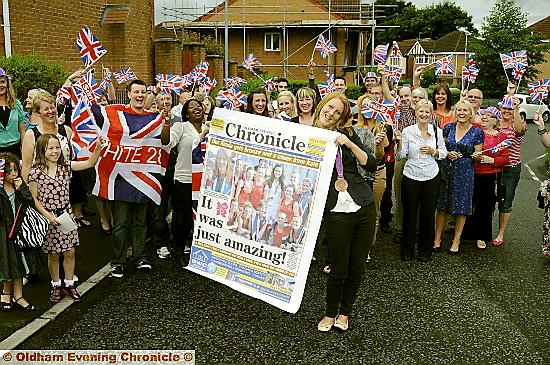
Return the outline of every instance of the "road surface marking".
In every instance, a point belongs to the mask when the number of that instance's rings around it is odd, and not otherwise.
[[[46,312],[36,319],[18,330],[0,343],[0,350],[12,350],[54,319],[66,309],[74,303],[68,297],[52,307]],[[108,263],[85,282],[78,286],[78,292],[83,296],[88,291],[101,282],[105,277],[109,276],[111,269],[110,263]]]

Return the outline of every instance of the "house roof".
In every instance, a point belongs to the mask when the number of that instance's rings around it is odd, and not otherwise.
[[[400,49],[402,53],[402,54],[406,55],[410,53],[412,51],[414,51],[415,45],[418,43],[424,50],[426,54],[432,53],[432,50],[434,46],[435,41],[429,38],[426,38],[422,39],[413,39],[405,40],[399,43]],[[403,47],[401,46],[403,43]]]
[[[464,52],[466,39],[464,32],[458,31],[454,31],[436,40],[433,40],[429,38],[421,39],[412,39],[404,40],[398,43],[403,54],[406,55],[413,51],[417,41],[427,54],[446,53],[460,53]]]
[[[461,31],[454,31],[436,40],[433,48],[430,53],[458,52],[464,52],[466,39],[465,33]]]
[[[543,35],[550,36],[550,16],[547,16],[549,17],[544,18],[528,27],[531,31],[543,34]]]

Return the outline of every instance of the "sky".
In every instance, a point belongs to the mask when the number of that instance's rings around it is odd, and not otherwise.
[[[182,20],[173,16],[176,14],[181,14],[182,11],[188,13],[197,13],[198,8],[199,15],[209,10],[208,6],[212,7],[224,1],[220,0],[155,0],[155,24],[167,20]],[[467,12],[473,17],[474,25],[479,29],[484,21],[483,18],[488,15],[496,0],[454,0],[453,2]],[[528,26],[543,18],[550,15],[550,0],[516,0],[516,2],[528,16]],[[420,8],[441,2],[440,0],[436,1],[432,0],[406,0],[411,2]],[[164,9],[165,8],[180,8],[177,12]],[[371,1],[365,1],[367,4]],[[181,8],[187,8],[182,10]]]

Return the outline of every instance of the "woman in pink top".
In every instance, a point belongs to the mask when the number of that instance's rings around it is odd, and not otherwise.
[[[496,177],[500,175],[503,166],[509,162],[509,152],[507,147],[503,141],[507,140],[506,134],[495,129],[500,121],[501,115],[500,111],[494,107],[489,107],[482,112],[481,125],[484,135],[483,152],[476,152],[471,156],[474,160],[474,180],[473,203],[473,215],[467,217],[464,232],[464,238],[476,240],[476,246],[480,249],[484,249],[487,247],[486,242],[490,242],[492,238],[492,220],[495,203],[500,200],[500,194],[495,193],[495,186],[501,180]]]
[[[452,123],[454,119],[452,111],[452,94],[449,88],[446,84],[437,84],[434,89],[432,99],[433,109],[433,113],[439,120],[439,126],[442,130],[446,124]]]

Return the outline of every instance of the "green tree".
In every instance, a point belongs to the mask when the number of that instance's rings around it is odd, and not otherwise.
[[[8,58],[0,58],[0,67],[4,69],[12,78],[12,83],[19,99],[22,100],[26,98],[26,94],[29,89],[37,88],[41,88],[46,90],[53,94],[55,94],[65,81],[67,75],[60,63],[46,60],[43,56],[36,54],[29,54],[25,55],[13,55]]]
[[[419,9],[415,7],[412,3],[401,0],[376,0],[375,5],[380,5],[385,17],[377,23],[380,25],[398,25],[400,28],[386,28],[385,32],[376,36],[375,42],[378,44],[389,43],[392,41],[400,41],[406,39],[425,38],[438,39],[462,27],[468,29],[471,33],[475,34],[476,30],[473,24],[472,17],[460,7],[449,1],[443,2]],[[394,5],[397,7],[385,7],[382,5]]]
[[[526,50],[529,58],[529,65],[523,78],[535,79],[539,72],[534,66],[544,62],[544,52],[550,50],[550,44],[542,42],[543,37],[538,34],[532,34],[527,27],[527,16],[517,4],[515,0],[497,0],[489,15],[484,18],[485,22],[482,26],[480,37],[473,40],[471,49],[475,52],[474,56],[480,71],[476,84],[486,95],[498,98],[505,93],[507,85],[507,78],[500,59],[499,54],[520,50]]]

